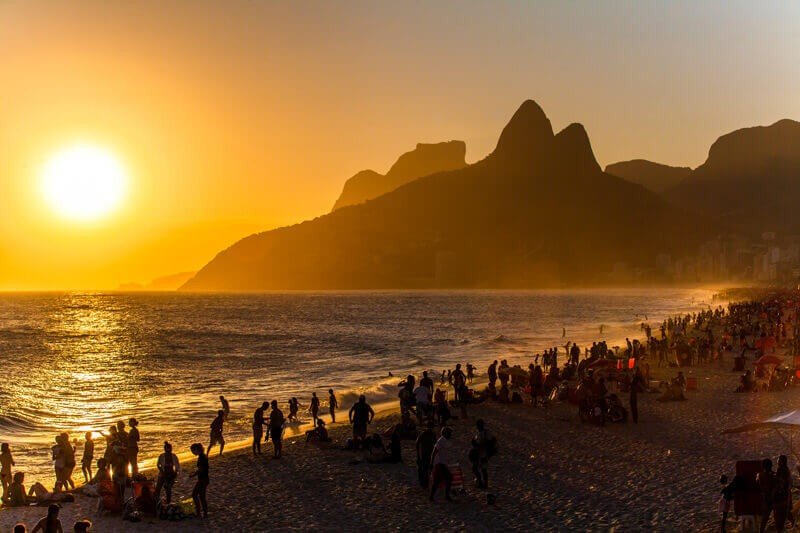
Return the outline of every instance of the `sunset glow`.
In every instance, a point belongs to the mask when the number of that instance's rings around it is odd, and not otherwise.
[[[127,185],[127,174],[120,162],[111,152],[99,147],[88,145],[78,145],[61,150],[50,158],[43,169],[41,185],[44,198],[57,214],[68,219],[83,221],[95,220],[109,214],[119,207],[124,197]]]

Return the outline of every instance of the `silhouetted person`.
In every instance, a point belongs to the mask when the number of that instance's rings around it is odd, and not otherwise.
[[[261,454],[261,442],[263,435],[265,421],[264,420],[264,412],[268,409],[269,405],[268,402],[263,402],[261,406],[256,409],[253,416],[252,430],[253,434],[252,450],[254,454]]]
[[[329,399],[329,411],[331,418],[331,422],[335,424],[336,420],[335,417],[336,409],[338,409],[338,401],[334,393],[333,389],[328,389]]]
[[[136,475],[138,472],[138,459],[140,435],[138,428],[138,422],[135,418],[131,418],[129,421],[130,430],[128,434],[128,444],[127,449],[128,457],[128,461],[130,465],[132,475]]]
[[[211,430],[210,435],[210,443],[208,449],[208,453],[210,454],[212,449],[215,444],[219,444],[220,448],[220,455],[223,453],[225,442],[223,434],[224,418],[224,410],[218,410],[217,415],[210,426]]]
[[[206,498],[206,492],[210,481],[209,474],[209,461],[207,456],[204,452],[203,446],[199,443],[195,443],[190,448],[191,452],[197,457],[196,470],[190,477],[196,477],[197,480],[193,488],[192,494],[197,516],[207,518],[208,516],[208,510]],[[225,415],[220,409],[220,418]]]
[[[180,471],[180,466],[178,458],[173,452],[172,445],[168,442],[164,442],[164,452],[158,457],[157,464],[158,476],[156,490],[156,500],[160,499],[161,489],[165,491],[167,504],[171,503],[172,497],[172,490],[175,482]]]
[[[498,361],[494,360],[490,365],[487,372],[488,377],[490,386],[493,390],[495,388],[498,377],[497,369]]]
[[[757,477],[757,483],[760,491],[762,503],[761,516],[760,532],[763,533],[766,529],[767,524],[774,509],[774,500],[776,484],[775,475],[772,469],[772,462],[769,458],[762,461],[762,470]]]
[[[2,485],[3,493],[2,497],[4,502],[6,500],[8,489],[12,482],[12,468],[15,464],[10,448],[9,443],[3,443],[0,448],[0,477],[2,480]]]
[[[220,394],[219,399],[221,404],[221,408],[224,413],[224,419],[227,421],[229,417],[230,409],[228,400],[223,396],[221,395]]]
[[[787,458],[784,454],[779,457],[777,470],[775,476],[775,486],[773,500],[774,518],[776,530],[779,533],[785,531],[785,523],[791,510],[791,494],[792,482],[791,473],[788,467]]]
[[[38,522],[31,533],[63,533],[62,525],[58,517],[60,509],[59,505],[52,504],[48,506],[47,515]]]
[[[81,462],[82,470],[85,479],[85,483],[89,483],[93,476],[92,471],[92,466],[94,459],[94,453],[95,443],[93,439],[93,433],[89,431],[85,433],[85,440]]]
[[[433,453],[431,459],[431,463],[433,470],[433,476],[431,485],[429,498],[431,502],[434,501],[435,494],[440,483],[444,483],[445,487],[445,496],[448,501],[452,501],[450,494],[452,483],[452,474],[448,466],[452,461],[452,444],[451,440],[452,434],[452,430],[448,426],[441,429],[441,436],[435,444]]]
[[[472,383],[474,379],[474,371],[475,367],[470,363],[467,363],[466,367],[467,373],[467,379],[468,383]]]
[[[294,422],[298,421],[299,402],[296,397],[292,397],[288,402],[289,408],[289,412],[288,419],[290,422],[294,421]]]
[[[367,433],[367,425],[372,422],[375,414],[372,408],[366,403],[366,399],[364,395],[360,395],[358,400],[351,408],[349,412],[349,420],[352,425],[353,423],[353,438],[357,443],[363,441]]]
[[[310,409],[312,417],[312,424],[315,428],[316,426],[319,413],[320,402],[315,392],[313,392],[311,400]]]
[[[433,421],[430,419],[426,427],[418,436],[416,442],[417,465],[419,482],[421,487],[427,488],[428,486],[431,469],[431,459],[436,441],[436,436],[433,430]]]
[[[450,375],[450,382],[454,389],[454,397],[455,401],[459,402],[462,398],[462,394],[466,386],[466,376],[461,369],[461,364],[456,364],[456,368]]]
[[[488,461],[496,452],[496,441],[494,436],[490,434],[486,428],[483,420],[479,419],[476,423],[476,427],[477,431],[471,442],[472,448],[470,452],[470,459],[478,488],[488,489]]]
[[[433,394],[434,383],[432,379],[428,375],[428,371],[423,371],[423,375],[419,382],[419,385],[427,388],[432,396]]]
[[[274,399],[271,403],[272,410],[270,414],[269,425],[270,437],[273,443],[274,449],[274,458],[280,458],[282,450],[282,437],[285,420],[283,413],[278,407],[278,402]]]

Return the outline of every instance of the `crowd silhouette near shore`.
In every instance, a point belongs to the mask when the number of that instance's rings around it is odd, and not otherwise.
[[[493,421],[478,417],[472,424],[474,433],[467,450],[456,447],[454,433],[466,429],[458,423],[469,420],[472,407],[486,402],[529,405],[533,409],[547,409],[555,402],[568,402],[576,407],[576,422],[599,425],[640,421],[639,396],[652,391],[660,402],[684,401],[693,384],[683,369],[699,365],[742,372],[737,392],[780,390],[791,384],[799,372],[776,363],[768,367],[756,364],[780,348],[792,356],[797,355],[800,338],[797,304],[786,304],[800,299],[796,293],[779,292],[748,301],[666,319],[654,329],[646,321],[640,325],[645,339],[626,339],[624,346],[609,346],[604,340],[582,347],[570,341],[531,356],[527,368],[504,359],[493,360],[486,369],[486,386],[475,388],[476,368],[471,362],[440,371],[424,370],[419,377],[410,374],[398,383],[399,421],[383,431],[369,431],[377,415],[362,393],[347,412],[347,421],[352,427],[352,435],[337,446],[331,439],[317,392],[311,392],[308,408],[312,428],[305,432],[305,442],[321,448],[335,448],[361,453],[369,463],[403,463],[401,441],[414,441],[418,482],[432,502],[440,492],[450,501],[455,491],[464,491],[464,474],[459,465],[462,459],[470,465],[475,489],[487,492],[487,501],[495,497],[489,491],[490,463],[503,449],[491,427]],[[119,514],[133,520],[149,515],[178,520],[187,513],[174,499],[174,486],[184,470],[170,442],[165,442],[156,463],[155,481],[139,470],[140,431],[137,418],[118,422],[99,434],[106,447],[101,458],[95,458],[95,432],[85,432],[82,450],[81,473],[84,483],[80,488],[73,479],[79,442],[65,433],[58,434],[51,449],[55,478],[52,490],[37,482],[26,491],[24,471],[13,471],[18,466],[7,442],[0,449],[0,466],[4,505],[14,507],[33,505],[51,506],[43,522],[49,532],[58,519],[58,506],[73,501],[77,493],[98,498],[98,512]],[[210,424],[209,444],[193,443],[189,449],[196,462],[188,477],[195,481],[192,490],[193,512],[202,519],[209,516],[210,457],[217,446],[219,456],[225,452],[225,425],[230,419],[230,403],[220,395],[220,407]],[[298,423],[299,401],[294,396],[287,401],[288,416],[284,415],[278,400],[264,401],[253,412],[251,454],[261,456],[263,444],[272,441],[273,460],[283,459],[283,439],[287,425]],[[780,457],[778,472],[773,474],[770,460],[765,460],[757,481],[762,495],[762,528],[772,516],[779,532],[787,520],[793,522],[790,490],[786,497],[785,483],[792,484],[785,457]],[[732,499],[745,484],[740,475],[729,483],[723,475],[720,506],[723,531]],[[333,389],[327,389],[328,416],[335,424],[339,402]],[[652,367],[674,369],[674,378],[656,382],[651,375]],[[754,359],[756,371],[744,370],[748,355]]]

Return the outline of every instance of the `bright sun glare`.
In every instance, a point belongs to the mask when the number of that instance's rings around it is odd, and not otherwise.
[[[86,221],[98,219],[114,211],[120,204],[125,194],[127,185],[127,175],[122,165],[110,151],[96,146],[88,145],[77,145],[62,150],[52,156],[45,164],[42,175],[42,189],[45,199],[58,214],[69,219]]]

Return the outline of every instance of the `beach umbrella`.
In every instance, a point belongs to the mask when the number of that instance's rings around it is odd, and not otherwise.
[[[755,361],[755,366],[770,365],[779,365],[783,364],[783,360],[779,357],[774,355],[764,355]]]

